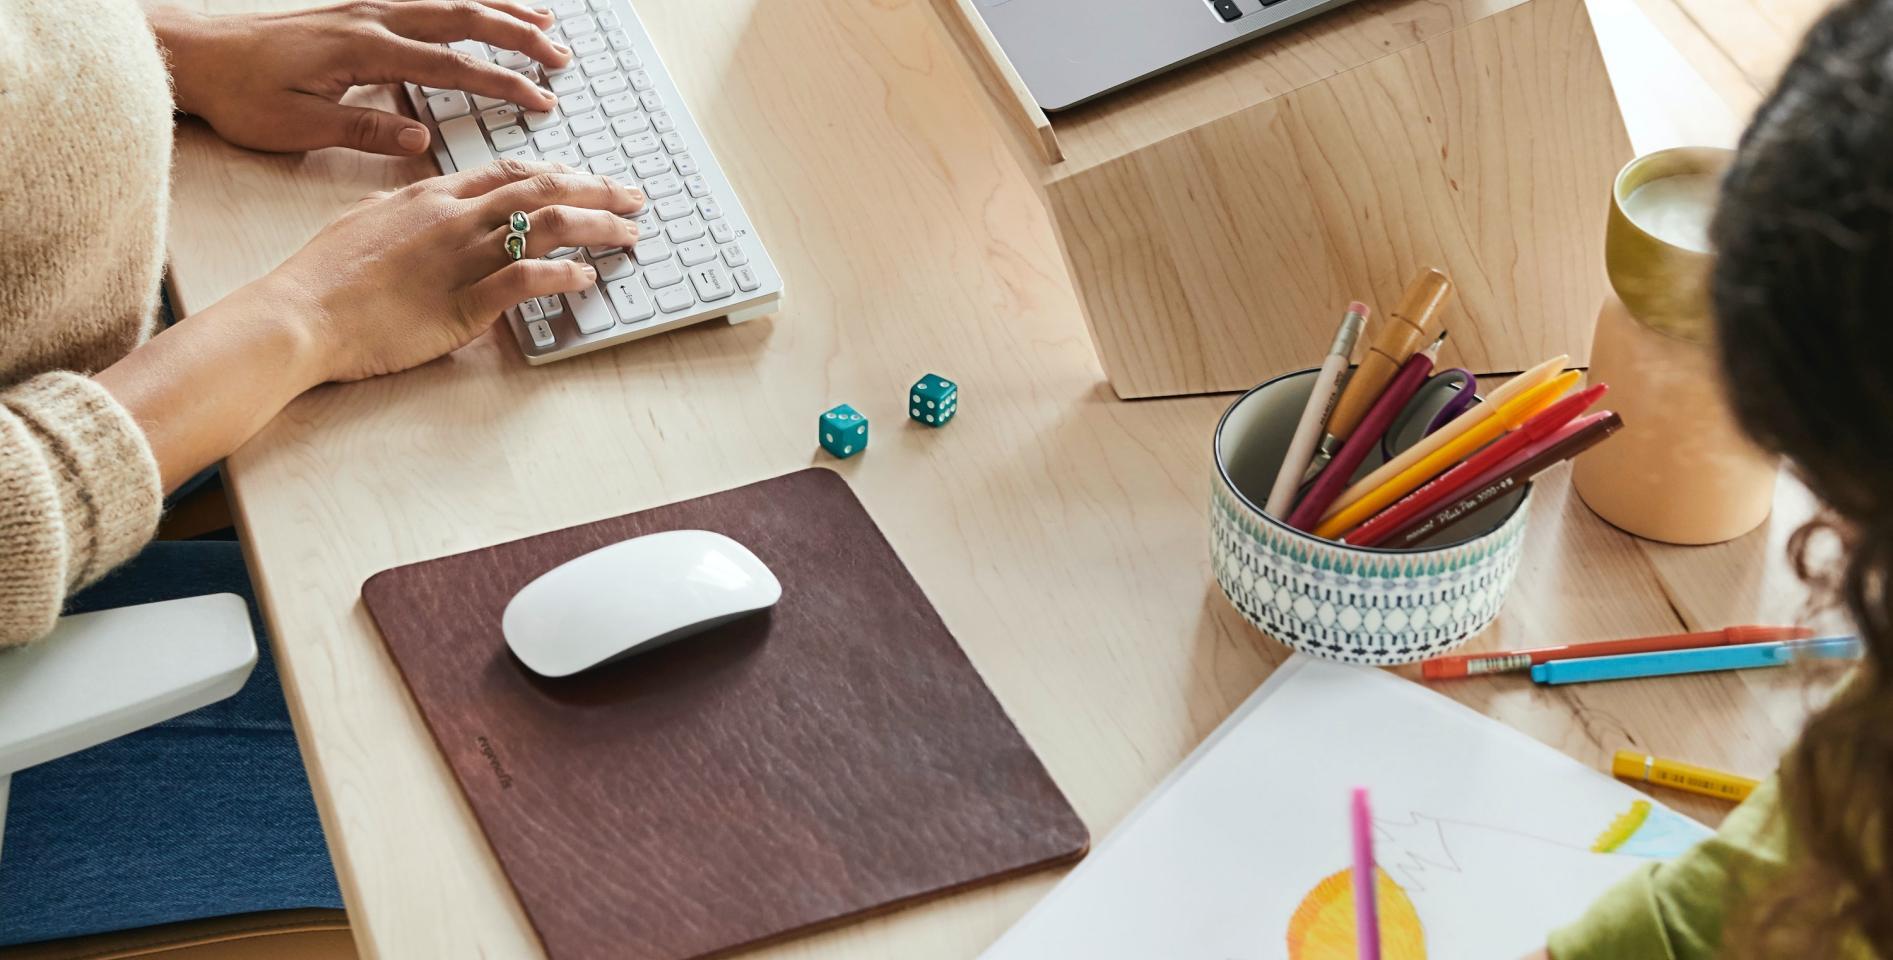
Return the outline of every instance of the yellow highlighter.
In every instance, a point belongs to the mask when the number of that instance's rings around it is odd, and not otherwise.
[[[1580,376],[1579,371],[1567,371],[1548,382],[1526,391],[1500,406],[1493,414],[1423,458],[1345,509],[1323,521],[1315,531],[1317,537],[1333,539],[1359,525],[1387,506],[1509,431],[1517,428],[1532,416],[1554,403],[1576,383]]]
[[[1702,795],[1739,802],[1746,799],[1759,784],[1757,780],[1681,762],[1662,759],[1636,751],[1620,750],[1613,757],[1612,772],[1615,777],[1658,784]]]
[[[1526,391],[1546,383],[1563,371],[1569,358],[1566,354],[1547,360],[1512,378],[1491,393],[1485,400],[1419,441],[1344,490],[1323,515],[1323,521],[1334,516],[1368,494],[1378,489],[1407,469],[1502,409],[1508,402]]]

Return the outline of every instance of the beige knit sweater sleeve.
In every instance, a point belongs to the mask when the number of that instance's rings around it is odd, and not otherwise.
[[[154,533],[163,501],[158,469],[141,429],[124,407],[87,375],[113,363],[149,336],[162,266],[172,139],[171,97],[166,71],[137,0],[0,0],[0,647],[34,640],[51,630],[68,595],[134,555]]]

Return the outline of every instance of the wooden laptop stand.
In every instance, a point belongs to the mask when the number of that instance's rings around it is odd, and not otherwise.
[[[1419,269],[1436,264],[1455,278],[1459,294],[1445,321],[1453,333],[1441,362],[1484,373],[1515,372],[1562,352],[1585,364],[1594,317],[1605,291],[1603,235],[1610,183],[1632,153],[1583,0],[1363,0],[1049,118],[1034,105],[968,0],[945,0],[945,13],[1005,110],[1027,130],[1050,212],[1106,374],[1120,398],[1240,391],[1272,375],[1317,364],[1351,298],[1385,310]]]

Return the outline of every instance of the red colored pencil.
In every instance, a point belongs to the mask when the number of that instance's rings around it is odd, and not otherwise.
[[[1814,632],[1809,628],[1786,626],[1731,626],[1720,630],[1655,636],[1492,653],[1448,656],[1421,662],[1422,674],[1427,680],[1527,671],[1533,665],[1550,661],[1678,650],[1716,646],[1788,641],[1812,638]]]
[[[1476,480],[1504,465],[1516,455],[1550,437],[1594,403],[1607,391],[1606,384],[1596,384],[1559,400],[1471,457],[1405,496],[1341,537],[1342,542],[1357,545],[1373,545],[1390,532],[1471,487]]]

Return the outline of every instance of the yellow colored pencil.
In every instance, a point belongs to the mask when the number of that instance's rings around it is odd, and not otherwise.
[[[1580,376],[1579,371],[1567,371],[1548,382],[1524,392],[1498,408],[1493,414],[1397,475],[1391,480],[1317,526],[1315,533],[1318,537],[1333,539],[1361,524],[1384,508],[1499,437],[1555,402],[1577,382]]]
[[[1569,355],[1560,355],[1545,361],[1510,379],[1473,407],[1345,489],[1323,515],[1322,520],[1330,518],[1388,482],[1405,470],[1491,416],[1516,396],[1549,381],[1563,371]]]
[[[1702,795],[1739,802],[1745,800],[1759,784],[1757,780],[1690,764],[1658,758],[1638,751],[1620,750],[1613,757],[1612,772],[1616,777],[1658,784]]]

